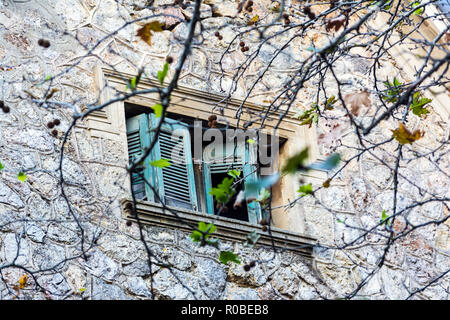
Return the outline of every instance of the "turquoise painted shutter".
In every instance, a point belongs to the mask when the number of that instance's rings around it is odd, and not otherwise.
[[[244,142],[235,149],[235,157],[233,162],[211,163],[204,163],[203,169],[204,175],[204,180],[206,195],[206,200],[207,212],[210,214],[214,214],[214,207],[213,196],[209,194],[209,191],[212,187],[211,174],[218,173],[226,173],[232,169],[236,169],[242,171],[243,177],[250,180],[257,179],[258,175],[256,169],[256,153],[253,146],[249,149],[249,145]],[[259,203],[254,202],[247,205],[249,222],[256,223],[261,219],[261,209]]]
[[[245,161],[244,165],[243,174],[246,180],[252,180],[254,181],[258,179],[257,167],[256,165],[257,161],[256,160],[257,158],[255,145],[246,143],[245,146]],[[259,203],[255,201],[253,201],[249,203],[248,202],[247,206],[249,222],[257,224],[261,219],[261,207]],[[255,197],[259,197],[256,194]]]
[[[189,129],[187,125],[183,123],[166,117],[159,133],[158,141],[155,147],[155,159],[168,159],[171,165],[164,168],[155,168],[157,183],[160,197],[164,200],[165,204],[193,210],[197,210],[198,206],[194,175],[193,164],[191,152],[191,145]],[[150,116],[152,127],[157,127],[161,118],[156,118],[152,113]]]
[[[214,214],[214,207],[213,196],[209,194],[210,189],[211,190],[212,186],[211,173],[209,167],[209,165],[205,164],[203,164],[203,178],[204,186],[206,201],[206,210],[208,214]]]
[[[142,154],[143,150],[149,147],[150,143],[150,139],[149,128],[150,130],[148,115],[146,114],[142,114],[126,120],[129,162],[131,163],[134,159],[138,159]],[[153,193],[151,187],[145,183],[144,179],[154,186],[154,182],[152,169],[149,163],[153,157],[150,154],[144,161],[144,165],[137,166],[137,172],[133,172],[131,175],[131,180],[132,188],[137,199],[153,201]],[[144,178],[141,178],[143,174]]]
[[[209,164],[205,162],[203,168],[204,183],[206,194],[206,201],[207,213],[214,214],[214,203],[213,196],[209,192],[213,186],[212,185],[211,174],[220,173],[226,173],[233,169],[243,171],[243,166],[242,164],[244,159],[238,155],[244,152],[237,152],[236,157],[233,162],[213,163]]]

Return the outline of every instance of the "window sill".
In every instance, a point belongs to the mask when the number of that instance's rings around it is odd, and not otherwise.
[[[267,231],[262,231],[262,226],[243,221],[214,216],[185,209],[167,206],[169,209],[177,214],[178,218],[170,212],[163,209],[163,205],[145,201],[137,201],[136,211],[141,222],[144,224],[182,230],[190,232],[192,227],[197,227],[200,221],[208,223],[215,219],[215,223],[217,230],[213,233],[217,237],[226,240],[244,242],[248,234],[256,230],[261,236],[258,241],[257,246],[271,247],[273,243],[276,248],[292,251],[312,259],[313,246],[317,242],[313,238],[297,233],[273,227],[270,228],[271,237]],[[128,220],[136,221],[136,219],[131,211],[126,208],[128,204],[132,204],[132,199],[122,199],[121,206]]]

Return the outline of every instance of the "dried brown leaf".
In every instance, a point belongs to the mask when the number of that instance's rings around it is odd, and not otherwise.
[[[259,20],[259,16],[257,15],[253,16],[247,23],[249,26],[252,25],[256,24]]]
[[[418,140],[423,137],[424,133],[424,132],[419,130],[419,129],[415,130],[412,132],[407,129],[403,124],[403,123],[399,122],[399,127],[395,130],[391,130],[393,133],[393,137],[401,144],[410,144]]]
[[[19,287],[20,289],[24,289],[27,283],[28,277],[25,273],[23,276],[19,278]]]
[[[350,106],[350,111],[354,116],[358,116],[361,106],[370,107],[371,103],[370,98],[370,94],[367,90],[356,93],[351,93],[344,95],[343,99],[346,105]]]
[[[60,90],[56,88],[52,88],[52,89],[49,93],[45,98],[45,100],[47,100],[51,98],[55,93],[59,91]]]
[[[331,179],[329,178],[323,182],[322,186],[325,188],[326,188],[330,187]]]
[[[144,41],[151,45],[151,42],[152,32],[159,32],[163,31],[162,26],[163,28],[163,24],[158,21],[155,21],[148,23],[141,28],[137,31],[137,36],[138,36]]]
[[[338,31],[341,27],[344,27],[347,20],[347,17],[343,15],[341,15],[334,18],[332,18],[327,21],[326,30],[328,31],[334,28],[334,31]]]

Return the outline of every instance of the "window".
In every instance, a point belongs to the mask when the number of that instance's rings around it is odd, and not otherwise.
[[[199,121],[201,138],[195,135],[195,119],[173,114],[168,114],[163,123],[157,140],[152,151],[143,164],[131,177],[133,191],[137,199],[155,202],[161,202],[167,205],[212,214],[218,214],[219,207],[210,192],[211,188],[216,187],[227,177],[230,170],[237,170],[241,172],[239,183],[235,186],[236,192],[226,206],[221,209],[220,216],[256,223],[261,220],[261,208],[258,202],[252,201],[243,201],[243,205],[235,206],[235,201],[244,187],[244,180],[253,180],[258,178],[258,168],[255,147],[244,139],[224,138],[220,144],[215,141],[203,141],[204,132],[210,129],[205,121]],[[146,113],[134,106],[126,108],[126,122],[129,160],[137,159],[145,149],[149,148],[155,136],[155,130],[158,126],[161,118],[157,118],[153,113]],[[162,168],[150,165],[151,161],[166,159],[170,160],[170,166]],[[193,158],[195,143],[200,143],[201,149],[201,154],[197,155],[197,159]],[[224,133],[226,129],[217,127],[216,131]]]
[[[213,93],[198,90],[180,85],[171,93],[169,118],[188,125],[187,129],[191,140],[191,154],[194,180],[193,184],[197,201],[197,208],[178,210],[178,214],[194,225],[200,221],[211,221],[201,213],[215,214],[207,206],[208,191],[206,188],[204,168],[208,169],[205,159],[196,155],[194,121],[203,121],[202,127],[208,130],[208,119],[214,107],[222,111],[221,118],[231,126],[238,127],[238,121],[235,117],[243,101],[231,98],[224,101],[224,97]],[[112,141],[123,147],[121,154],[125,156],[120,165],[125,165],[127,156],[139,155],[151,139],[149,107],[160,102],[160,95],[154,91],[129,97],[126,102],[118,101],[106,107],[104,115],[94,117],[88,116],[86,122],[79,125],[88,130],[89,136],[96,139]],[[311,161],[323,159],[320,155],[315,130],[299,125],[295,110],[285,111],[278,110],[268,116],[259,134],[267,139],[267,144],[257,143],[258,152],[256,172],[261,178],[279,170],[286,158],[308,146],[310,151]],[[296,190],[300,187],[300,180],[290,176],[281,176],[278,183],[272,186],[271,199],[265,203],[271,206],[271,224],[275,227],[296,232],[305,232],[303,223],[292,223],[292,218],[302,222],[304,212],[293,206],[286,210],[283,205],[289,202],[297,196]],[[159,200],[160,194],[153,194],[153,190],[142,181],[139,181],[140,174],[133,173],[133,188],[138,199],[142,200],[137,205],[137,210],[144,222],[164,226],[168,223],[182,229],[186,227],[175,218],[164,213]],[[99,65],[94,68],[96,86],[101,89],[100,101],[105,102],[110,100],[119,92],[126,92],[127,79],[133,78],[135,74],[104,68]],[[256,214],[252,214],[251,202],[249,216],[248,205],[242,208],[242,213],[234,211],[220,214],[243,219],[239,220],[219,219],[215,220],[218,225],[225,226],[216,231],[226,233],[232,229],[232,236],[238,233],[243,235],[244,240],[247,233],[241,230],[253,230],[260,215],[265,216],[264,208],[256,208]],[[266,108],[260,105],[246,100],[245,109],[240,118],[240,124],[252,120]],[[156,179],[163,182],[152,167],[141,167],[141,173],[146,175],[149,182],[159,193],[159,189]],[[160,86],[159,81],[145,78],[140,80],[139,87],[143,91]],[[128,120],[146,113],[149,130],[140,130],[139,121]],[[128,219],[135,219],[134,214],[128,213],[127,204],[132,202],[128,195],[121,199],[124,212]],[[215,167],[211,176],[211,185],[215,187],[223,174]],[[325,180],[326,176],[321,171],[309,175],[307,179]],[[257,120],[248,128],[260,128],[260,124]],[[286,234],[280,235],[280,242],[283,246]],[[284,121],[278,122],[281,112],[285,116]],[[277,142],[273,143],[278,149],[272,147],[272,139]],[[151,154],[148,160],[157,159]],[[128,134],[129,148],[127,146],[127,132]],[[248,221],[244,221],[246,213]],[[211,206],[214,208],[214,198]],[[242,185],[235,188],[242,189]],[[272,161],[269,165],[268,158]]]

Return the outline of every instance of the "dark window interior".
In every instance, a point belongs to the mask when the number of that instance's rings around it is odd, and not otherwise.
[[[147,113],[151,113],[152,109],[148,107],[132,104],[127,103],[126,105],[125,103],[125,115],[126,119],[136,116],[140,114]]]
[[[221,213],[220,211],[220,216],[225,217],[231,218],[244,221],[248,221],[248,217],[247,206],[245,202],[239,207],[234,208],[234,204],[236,200],[237,196],[242,189],[242,183],[238,184],[240,185],[235,186],[236,193],[234,195],[227,204],[223,207]],[[224,178],[229,177],[227,173],[216,173],[211,175],[212,186],[215,187],[222,182]],[[214,213],[217,215],[221,206],[214,200]]]

